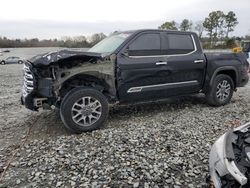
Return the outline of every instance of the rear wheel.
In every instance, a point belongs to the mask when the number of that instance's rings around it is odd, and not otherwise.
[[[211,86],[210,86],[209,90],[206,94],[207,101],[209,105],[216,106],[220,106],[229,103],[232,97],[234,88],[234,84],[232,79],[230,76],[222,74],[216,76]]]
[[[5,61],[1,61],[1,65],[5,65]]]
[[[95,130],[101,127],[107,118],[109,110],[107,98],[99,91],[91,88],[77,88],[70,91],[64,98],[61,105],[60,110],[60,115],[63,122],[66,128],[71,131],[75,133],[79,133],[89,131]]]
[[[20,60],[19,59],[18,64],[23,64],[23,62],[24,61]]]

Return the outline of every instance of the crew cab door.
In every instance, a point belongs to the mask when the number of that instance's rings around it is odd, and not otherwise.
[[[165,57],[161,57],[161,39],[160,32],[144,32],[138,34],[132,39],[129,42],[118,54],[117,59],[117,68],[118,66],[117,75],[117,86],[119,98],[120,101],[134,101],[150,99],[156,97],[157,93],[159,94],[159,90],[149,87],[160,83],[164,83],[163,78],[166,70]]]
[[[183,55],[179,53],[177,54],[173,54],[174,50],[169,49],[169,41],[167,33],[163,31],[159,31],[157,32],[144,32],[137,35],[118,53],[117,60],[117,88],[120,101],[128,101],[130,102],[142,100],[149,100],[196,92],[200,90],[202,86],[205,63],[204,58],[201,53],[194,56],[192,55],[197,52],[197,46],[193,43],[193,39],[190,34],[192,49],[189,51],[190,55],[186,53]]]
[[[174,86],[169,88],[167,94],[170,96],[197,93],[202,89],[205,77],[206,65],[206,59],[202,51],[197,35],[192,33],[182,32],[173,32],[169,31],[161,34],[162,38],[162,46],[163,54],[166,55],[167,67],[171,70],[169,75],[167,77],[165,82],[170,83]]]

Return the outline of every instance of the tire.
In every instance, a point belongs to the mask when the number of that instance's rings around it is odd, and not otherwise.
[[[74,133],[79,133],[91,131],[101,128],[106,120],[108,116],[109,112],[109,108],[107,98],[99,91],[95,89],[91,88],[75,88],[68,93],[64,98],[61,104],[60,109],[60,116],[63,123],[66,128],[67,129]]]
[[[220,74],[216,76],[212,84],[212,86],[210,86],[207,93],[206,94],[207,103],[212,106],[220,106],[225,105],[230,102],[231,99],[233,95],[234,88],[234,84],[232,78],[229,76],[224,74]]]
[[[23,64],[23,62],[24,61],[20,60],[19,59],[18,64]]]
[[[5,65],[5,61],[1,61],[1,65]]]

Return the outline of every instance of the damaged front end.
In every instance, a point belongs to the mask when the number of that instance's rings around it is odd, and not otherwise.
[[[111,61],[109,57],[104,57],[100,54],[96,53],[75,51],[61,50],[62,51],[52,52],[36,56],[24,63],[24,69],[23,67],[24,75],[23,92],[21,99],[22,104],[26,106],[28,109],[36,111],[40,108],[47,109],[51,109],[52,106],[56,106],[60,103],[61,97],[60,92],[63,86],[63,84],[75,76],[82,74],[109,81],[109,85],[114,85],[112,79],[107,78],[113,78],[114,70],[114,60]]]
[[[212,185],[216,188],[235,188],[239,187],[244,188],[250,188],[250,123],[245,124],[239,127],[229,131],[220,137],[215,143],[212,147],[209,158],[209,164],[210,176]]]
[[[49,108],[49,106],[53,104],[55,100],[55,96],[53,90],[53,84],[54,80],[53,73],[53,67],[47,67],[39,68],[35,67],[29,62],[25,62],[24,65],[23,69],[24,79],[23,84],[21,101],[23,105],[27,108],[31,110],[35,110],[35,111],[39,108],[45,108],[43,109]]]

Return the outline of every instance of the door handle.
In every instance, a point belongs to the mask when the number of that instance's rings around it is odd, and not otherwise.
[[[197,60],[194,61],[195,64],[202,63],[205,61],[201,59]]]
[[[157,67],[159,65],[167,65],[167,62],[156,62]]]

